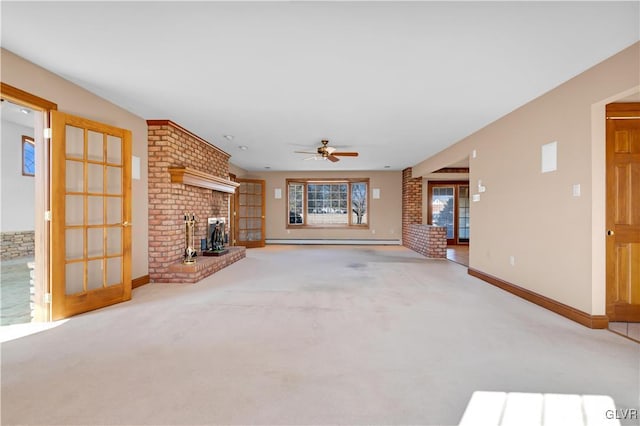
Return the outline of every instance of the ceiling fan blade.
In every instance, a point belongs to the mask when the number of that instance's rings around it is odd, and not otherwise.
[[[340,159],[332,155],[328,155],[326,158],[331,161],[334,162],[340,161],[338,160]]]
[[[316,155],[313,156],[302,159],[305,161],[312,160],[318,160],[323,158]]]
[[[312,154],[317,154],[317,152],[303,151],[294,151],[294,153]]]
[[[345,156],[356,157],[360,154],[357,152],[333,152],[332,155],[337,156]]]

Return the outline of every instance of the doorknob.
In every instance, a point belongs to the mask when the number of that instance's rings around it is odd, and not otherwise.
[[[615,233],[613,230],[608,230],[607,233],[608,236],[612,236],[616,234]]]
[[[123,227],[127,227],[131,226],[131,223],[127,222],[129,221],[124,221],[122,224]]]

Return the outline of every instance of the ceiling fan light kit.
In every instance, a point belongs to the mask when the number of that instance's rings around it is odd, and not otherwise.
[[[329,140],[321,140],[322,145],[317,148],[316,152],[304,151],[295,151],[296,153],[313,154],[315,155],[313,157],[305,158],[305,160],[315,159],[317,160],[321,159],[328,160],[332,162],[336,162],[340,160],[338,157],[341,156],[356,157],[359,155],[358,152],[338,152],[335,147],[328,146]]]

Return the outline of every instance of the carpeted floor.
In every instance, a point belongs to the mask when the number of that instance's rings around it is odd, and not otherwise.
[[[466,268],[448,261],[428,260],[402,247],[271,246],[247,251],[247,258],[195,285],[150,284],[135,290],[132,301],[79,316],[46,331],[2,344],[2,424],[458,424],[473,390],[612,395],[619,408],[638,408],[640,368],[640,345],[605,330],[590,330],[467,275]]]

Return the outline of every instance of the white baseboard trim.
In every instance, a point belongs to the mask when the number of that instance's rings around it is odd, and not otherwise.
[[[266,244],[276,244],[299,245],[401,245],[401,240],[382,240],[360,239],[351,239],[347,240],[343,239],[265,239]]]

